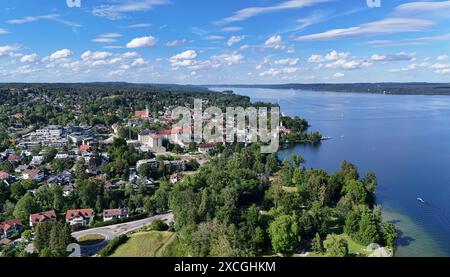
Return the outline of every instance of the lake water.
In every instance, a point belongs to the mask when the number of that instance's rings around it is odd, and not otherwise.
[[[338,171],[341,161],[347,160],[357,165],[361,176],[367,171],[372,170],[378,175],[379,184],[377,194],[377,202],[383,206],[383,216],[387,219],[393,221],[402,234],[396,256],[450,256],[450,104],[450,97],[445,96],[397,95],[382,95],[366,94],[242,88],[231,88],[238,94],[250,96],[253,101],[262,101],[279,103],[284,114],[291,116],[299,116],[307,119],[311,125],[311,130],[317,130],[333,139],[322,143],[320,147],[303,146],[299,145],[280,152],[280,159],[295,153],[305,157],[307,168],[323,168],[330,172]],[[421,196],[428,204],[421,204],[416,200]],[[213,90],[227,90],[218,88]]]

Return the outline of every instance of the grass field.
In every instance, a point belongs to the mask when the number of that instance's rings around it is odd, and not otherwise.
[[[106,239],[103,236],[95,234],[89,234],[91,235],[86,235],[81,237],[77,240],[80,245],[94,245],[102,242]]]
[[[167,232],[160,232],[153,231],[147,232],[138,233],[131,235],[129,240],[118,248],[111,257],[179,257],[183,256],[181,249],[181,246],[175,233]]]

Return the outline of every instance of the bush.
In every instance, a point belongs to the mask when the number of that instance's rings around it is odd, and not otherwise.
[[[105,248],[104,248],[99,252],[99,256],[102,257],[106,257],[113,254],[116,249],[121,245],[125,243],[126,243],[129,238],[127,235],[120,235],[120,236],[115,238],[108,243]]]
[[[152,222],[149,227],[151,231],[166,231],[170,228],[169,227],[166,223],[161,220],[157,219]]]

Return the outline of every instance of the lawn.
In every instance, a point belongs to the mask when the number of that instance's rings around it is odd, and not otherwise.
[[[106,238],[101,235],[95,234],[91,234],[80,237],[78,240],[77,240],[80,245],[94,245],[103,242],[105,239]]]
[[[181,246],[175,233],[167,232],[160,232],[152,231],[150,232],[144,232],[133,234],[131,235],[129,240],[118,248],[111,257],[178,257],[182,256]]]

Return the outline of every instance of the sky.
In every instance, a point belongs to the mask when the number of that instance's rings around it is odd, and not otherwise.
[[[123,81],[141,83],[214,84],[342,83],[359,82],[450,82],[450,1],[379,0],[380,5],[368,4],[376,0],[212,0],[42,0],[36,1],[2,0],[0,6],[0,82],[70,82]]]

